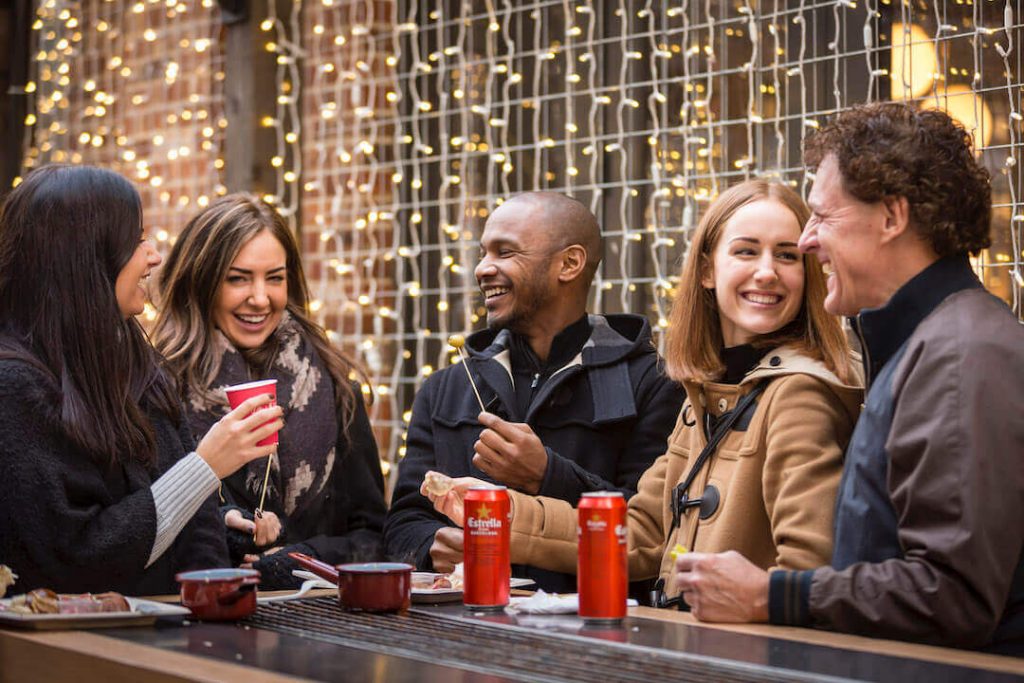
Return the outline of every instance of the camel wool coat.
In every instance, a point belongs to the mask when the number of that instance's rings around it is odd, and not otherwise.
[[[827,564],[832,555],[834,504],[843,464],[843,454],[858,415],[863,393],[861,387],[844,384],[824,364],[785,346],[766,353],[760,362],[738,385],[684,382],[687,396],[665,452],[641,477],[637,493],[628,503],[628,539],[630,580],[662,577],[668,597],[676,595],[670,552],[676,544],[698,552],[738,551],[761,568],[811,568]],[[568,502],[511,491],[514,511],[511,544],[512,560],[566,572],[575,571],[577,558],[577,512]],[[737,421],[689,487],[689,498],[698,498],[714,485],[719,499],[712,513],[702,520],[699,507],[686,508],[676,529],[672,530],[671,500],[706,443],[705,412],[716,418],[727,413],[760,382],[768,382],[759,399]]]

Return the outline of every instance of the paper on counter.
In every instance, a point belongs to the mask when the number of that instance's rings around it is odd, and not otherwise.
[[[572,614],[578,612],[579,604],[579,594],[549,594],[539,588],[531,597],[511,597],[509,609],[514,612],[528,614]],[[638,606],[637,601],[631,599],[627,601],[627,606]]]

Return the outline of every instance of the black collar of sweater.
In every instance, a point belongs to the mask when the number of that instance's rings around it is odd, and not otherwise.
[[[736,346],[723,348],[719,356],[725,366],[725,372],[719,382],[725,384],[739,384],[745,375],[754,369],[768,350],[764,348],[756,348],[750,344],[745,344]]]
[[[590,336],[591,332],[588,316],[585,314],[576,321],[565,328],[553,338],[547,361],[543,362],[536,356],[525,337],[515,333],[511,334],[509,348],[511,365],[514,371],[528,371],[532,373],[546,374],[549,369],[557,369],[566,365],[579,353]]]
[[[886,363],[900,348],[924,319],[949,296],[961,290],[982,287],[971,268],[967,254],[959,254],[939,259],[917,274],[900,288],[883,307],[863,310],[855,320],[855,326],[859,326],[863,341],[868,351],[865,362],[870,358],[869,376],[875,376]]]

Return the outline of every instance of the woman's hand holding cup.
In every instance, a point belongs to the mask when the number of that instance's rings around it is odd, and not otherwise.
[[[277,433],[284,425],[282,407],[275,405],[263,408],[275,400],[269,393],[247,399],[213,425],[197,446],[196,451],[220,479],[225,478],[250,461],[273,454],[277,449],[277,444],[258,445],[259,442]]]

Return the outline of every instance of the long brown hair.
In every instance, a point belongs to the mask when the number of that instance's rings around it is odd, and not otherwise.
[[[287,311],[302,329],[329,370],[335,386],[336,403],[343,428],[349,426],[355,413],[355,402],[363,398],[352,388],[352,377],[364,379],[363,373],[352,360],[331,343],[322,328],[310,319],[308,308],[309,290],[296,240],[279,213],[271,206],[253,194],[237,193],[222,197],[191,219],[176,241],[158,278],[160,309],[153,333],[155,347],[164,355],[169,368],[183,386],[208,400],[212,399],[210,387],[219,369],[213,339],[213,309],[217,294],[241,248],[262,231],[269,231],[285,249],[288,293]],[[243,354],[252,366],[270,362],[276,354],[277,334],[272,334],[262,348]]]
[[[50,165],[33,171],[9,194],[0,211],[0,358],[23,360],[51,378],[59,397],[55,405],[65,435],[102,465],[133,461],[151,464],[156,458],[155,435],[145,407],[153,407],[176,421],[181,417],[173,381],[160,367],[157,357],[135,317],[125,318],[118,304],[115,288],[117,277],[136,251],[143,233],[141,199],[130,182],[112,171],[88,166]]]
[[[803,227],[809,218],[809,210],[799,196],[785,184],[759,179],[742,182],[723,192],[710,206],[698,225],[682,269],[679,287],[670,314],[665,351],[667,372],[675,380],[712,381],[720,377],[725,368],[720,357],[723,340],[720,318],[714,291],[701,286],[702,275],[712,266],[713,255],[726,223],[743,206],[762,199],[775,200],[789,209]],[[750,343],[758,348],[772,348],[786,344],[794,346],[810,357],[820,360],[844,382],[850,382],[849,351],[839,320],[825,311],[824,300],[827,290],[825,278],[817,259],[805,254],[803,258],[805,283],[802,304],[795,319],[780,329],[754,338]]]

